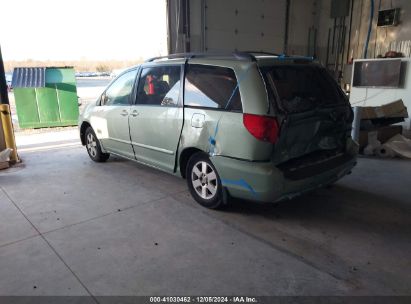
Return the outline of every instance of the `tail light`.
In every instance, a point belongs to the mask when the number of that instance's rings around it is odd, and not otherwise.
[[[253,136],[259,140],[274,143],[277,141],[279,134],[279,126],[277,120],[273,117],[259,115],[249,114],[243,114],[243,123],[246,128]]]

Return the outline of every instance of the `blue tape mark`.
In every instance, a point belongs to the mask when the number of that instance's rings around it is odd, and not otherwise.
[[[215,148],[216,142],[216,138],[215,140],[219,127],[219,125],[221,117],[220,118],[217,122],[214,132],[214,135],[209,137],[209,141],[210,145],[209,153],[210,155],[214,155]]]
[[[210,145],[215,146],[216,143],[215,138],[214,139],[211,135],[209,138],[209,141]]]
[[[226,105],[225,109],[229,109],[227,108],[229,107],[234,96],[239,87],[239,82],[241,81],[238,81],[236,87],[234,88],[232,93]]]
[[[222,179],[221,181],[223,185],[234,185],[242,187],[246,189],[252,193],[253,195],[258,196],[258,195],[252,187],[252,186],[247,183],[244,179],[236,180]]]

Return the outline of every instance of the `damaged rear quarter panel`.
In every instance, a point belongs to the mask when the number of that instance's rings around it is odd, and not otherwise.
[[[211,158],[215,156],[222,156],[246,160],[253,160],[262,161],[269,160],[272,152],[272,145],[268,143],[256,140],[245,128],[243,124],[243,117],[242,113],[229,112],[225,111],[194,108],[185,107],[185,118],[184,125],[180,141],[180,154],[184,149],[191,148],[197,148],[209,154]],[[204,122],[201,127],[192,126],[192,118],[194,114],[204,115]]]

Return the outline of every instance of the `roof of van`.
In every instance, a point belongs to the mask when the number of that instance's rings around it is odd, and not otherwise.
[[[182,53],[166,55],[167,56],[154,57],[147,60],[142,64],[136,65],[125,69],[117,75],[120,76],[126,72],[137,68],[142,65],[151,64],[156,64],[158,63],[167,65],[180,64],[184,64],[186,60],[192,60],[196,63],[216,63],[221,60],[227,62],[231,65],[233,63],[256,62],[260,66],[270,66],[274,64],[292,64],[297,63],[301,64],[308,63],[315,63],[315,59],[313,57],[297,56],[290,56],[282,54],[278,54],[262,52],[212,52],[208,53]]]
[[[315,58],[304,56],[290,56],[283,54],[279,54],[264,52],[258,52],[250,51],[248,52],[217,52],[195,53],[184,53],[172,54],[164,56],[149,58],[151,59],[146,60],[146,63],[151,62],[162,62],[183,60],[196,59],[218,59],[232,61],[252,61],[257,62],[269,60],[273,60],[293,62],[313,62]]]

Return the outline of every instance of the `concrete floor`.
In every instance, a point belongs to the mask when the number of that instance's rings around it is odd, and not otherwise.
[[[0,173],[0,295],[218,295],[411,295],[411,161],[362,159],[353,173],[334,186],[279,205],[261,205],[237,201],[226,211],[210,211],[199,206],[190,198],[184,180],[115,157],[103,164],[92,163],[83,147],[71,144],[63,148],[24,150],[20,154],[25,163]]]

